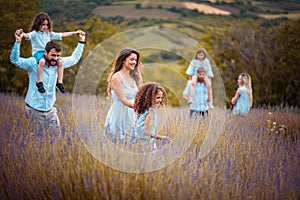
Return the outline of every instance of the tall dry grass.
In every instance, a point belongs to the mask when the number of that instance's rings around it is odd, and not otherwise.
[[[83,123],[77,123],[74,112],[80,108],[72,106],[72,99],[70,95],[64,95],[58,98],[57,106],[62,129],[62,135],[54,140],[48,137],[38,138],[30,134],[30,129],[24,115],[24,98],[9,94],[0,94],[1,103],[0,110],[0,128],[1,132],[0,147],[0,160],[1,164],[0,183],[0,199],[299,199],[299,151],[300,121],[299,110],[294,108],[274,108],[264,109],[260,108],[254,109],[246,116],[236,116],[227,111],[224,129],[216,145],[208,155],[199,159],[198,154],[206,133],[207,127],[205,123],[200,125],[195,138],[189,147],[178,160],[163,168],[149,173],[128,173],[113,169],[99,161],[92,155],[81,138],[89,135],[80,135],[80,130],[91,129],[99,127],[105,118],[105,113],[108,109],[107,102],[96,99],[99,103],[95,107],[94,112],[81,113]],[[174,113],[179,112],[178,108],[170,108],[174,118],[166,120],[167,128],[161,131],[172,131],[176,133],[176,123],[171,120],[179,120]],[[84,98],[83,104],[93,106],[89,98]],[[268,119],[272,121],[272,128],[268,126]],[[195,124],[186,124],[186,126],[195,126]],[[179,136],[173,134],[174,140]],[[216,108],[214,112],[220,112]],[[273,122],[277,122],[274,127]],[[271,117],[268,112],[272,113]]]

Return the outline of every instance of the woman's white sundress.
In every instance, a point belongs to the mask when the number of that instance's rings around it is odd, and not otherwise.
[[[105,130],[105,134],[111,136],[113,141],[116,142],[116,140],[120,140],[121,142],[125,139],[126,135],[130,136],[133,134],[134,130],[134,124],[136,119],[136,115],[133,109],[125,105],[120,101],[118,96],[117,95],[113,89],[112,92],[112,96],[113,102],[109,110],[106,118],[104,130]],[[138,88],[136,84],[136,82],[134,82],[134,87],[131,87],[126,81],[122,76],[122,78],[122,85],[125,96],[127,100],[134,103],[135,97],[138,90]],[[119,73],[121,76],[121,73]]]

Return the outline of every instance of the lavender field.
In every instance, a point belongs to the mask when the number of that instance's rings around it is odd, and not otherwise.
[[[98,159],[104,152],[99,152],[105,143],[96,139],[101,136],[102,128],[109,105],[107,101],[97,97],[74,97],[69,94],[59,96],[56,105],[61,124],[62,132],[61,136],[53,139],[48,137],[38,138],[31,131],[24,114],[25,103],[23,97],[1,93],[0,98],[1,103],[0,110],[0,128],[1,132],[0,147],[0,154],[1,170],[0,177],[0,199],[300,199],[300,158],[300,118],[299,109],[291,107],[277,107],[255,108],[246,116],[236,116],[231,114],[229,110],[216,109],[212,110],[209,117],[198,124],[188,119],[188,108],[168,108],[166,112],[168,117],[164,117],[164,113],[158,116],[164,119],[160,121],[162,128],[160,130],[161,134],[169,134],[174,139],[171,144],[180,156],[165,166],[148,172],[134,173],[115,169]],[[205,140],[208,130],[220,131],[218,140],[210,152],[201,157],[201,147]],[[121,157],[114,157],[114,162],[118,162],[125,166],[129,164]],[[182,138],[192,142],[186,148]],[[107,158],[114,156],[113,152],[105,151]],[[194,134],[189,134],[189,129],[196,130]],[[216,116],[223,116],[224,122],[222,127],[222,120]],[[158,164],[164,160],[158,157]],[[149,161],[145,160],[145,165],[150,165]],[[221,123],[211,123],[215,120]],[[186,110],[186,114],[181,113]]]

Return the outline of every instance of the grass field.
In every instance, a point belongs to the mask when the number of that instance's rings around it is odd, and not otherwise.
[[[54,140],[45,137],[41,140],[30,134],[30,129],[24,115],[24,101],[22,97],[8,94],[0,94],[1,105],[0,128],[2,135],[0,141],[1,182],[0,193],[0,199],[299,199],[299,157],[300,119],[299,110],[294,108],[255,108],[245,117],[232,115],[230,111],[226,111],[224,128],[214,148],[203,158],[199,157],[200,150],[206,136],[209,122],[218,118],[209,118],[198,126],[189,120],[179,123],[180,109],[176,108],[168,108],[173,117],[164,119],[167,126],[166,130],[180,135],[173,134],[173,144],[178,144],[176,140],[185,132],[178,132],[178,124],[182,127],[198,127],[195,134],[187,134],[185,139],[193,141],[182,155],[173,162],[162,168],[148,173],[131,173],[113,169],[99,161],[92,153],[91,147],[86,144],[82,137],[93,138],[95,133],[101,134],[102,127],[109,105],[107,101],[94,97],[80,97],[66,94],[58,97],[57,106],[62,129],[62,135]],[[222,111],[216,107],[210,116],[218,116]],[[74,107],[74,99],[84,106]],[[112,158],[117,162],[123,158],[116,156]],[[113,152],[106,151],[109,156],[114,156]],[[174,152],[182,149],[179,144]],[[184,111],[188,112],[188,108],[182,107]],[[125,160],[121,165],[128,165]],[[99,132],[88,132],[93,129]],[[76,113],[80,113],[80,120]],[[157,156],[157,160],[163,159]]]

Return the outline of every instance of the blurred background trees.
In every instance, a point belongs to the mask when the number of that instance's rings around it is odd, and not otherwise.
[[[15,30],[21,28],[28,31],[30,25],[33,18],[41,9],[41,5],[38,0],[34,0],[25,3],[21,1],[7,1],[1,0],[0,3],[1,10],[0,25],[1,29],[0,34],[0,75],[0,91],[5,92],[16,92],[22,94],[26,92],[28,80],[27,75],[25,71],[14,67],[10,62],[9,57],[15,38],[14,37]],[[31,50],[30,43],[23,45],[21,51],[21,55],[27,57],[31,56]]]

